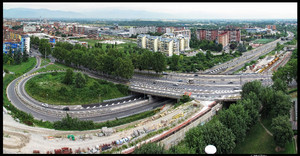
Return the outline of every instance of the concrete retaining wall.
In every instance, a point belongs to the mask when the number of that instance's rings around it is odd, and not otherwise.
[[[199,118],[187,126],[175,133],[175,136],[174,134],[168,137],[161,141],[159,142],[165,145],[165,149],[169,149],[172,145],[177,145],[180,141],[184,139],[185,135],[186,132],[191,128],[195,127],[200,124],[203,124],[207,122],[212,119],[212,115],[213,117],[216,113],[216,109],[217,110],[221,109],[222,105],[218,103],[218,104],[214,106],[211,110],[204,115]]]

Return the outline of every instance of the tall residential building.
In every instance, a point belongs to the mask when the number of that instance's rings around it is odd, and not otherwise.
[[[224,32],[218,35],[218,43],[221,44],[222,44],[223,48],[229,44],[229,32],[227,31],[228,32]]]
[[[137,36],[137,42],[139,47],[142,48],[146,48],[146,40],[147,42],[146,37],[149,37],[150,35],[141,34]]]
[[[160,43],[160,49],[159,51],[166,54],[168,56],[172,56],[173,54],[173,46],[174,48],[173,44],[173,42],[174,44],[173,39],[169,38],[161,38]]]
[[[227,46],[231,41],[241,42],[240,30],[239,29],[225,30],[211,30],[201,29],[197,29],[196,32],[196,36],[198,40],[205,40],[214,41],[219,43],[223,45],[223,47]]]
[[[276,25],[266,25],[266,28],[274,30],[276,30]]]
[[[179,55],[179,51],[180,52],[191,49],[190,48],[189,45],[189,38],[184,36],[181,34],[180,34],[176,36],[172,33],[166,33],[161,36],[153,36],[142,34],[138,35],[137,38],[137,43],[140,48],[145,48],[155,52],[159,51],[166,54],[167,56],[171,56],[174,54]]]
[[[191,31],[188,29],[184,29],[180,30],[177,30],[173,32],[175,36],[179,35],[183,35],[185,37],[189,38],[190,40],[191,36]]]
[[[157,52],[158,50],[158,43],[159,37],[157,36],[150,36],[146,39],[148,39],[146,43],[147,47],[146,45],[146,48],[152,51]]]

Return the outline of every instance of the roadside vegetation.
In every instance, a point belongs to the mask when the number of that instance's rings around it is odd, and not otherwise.
[[[291,98],[287,93],[287,84],[281,80],[276,80],[272,86],[268,87],[263,87],[260,81],[254,81],[244,84],[242,88],[241,99],[235,104],[231,104],[228,109],[224,108],[219,112],[217,116],[214,116],[212,120],[202,126],[199,125],[186,132],[184,140],[179,144],[172,147],[172,149],[178,149],[198,154],[204,154],[205,145],[215,145],[217,149],[217,154],[258,154],[256,153],[266,154],[295,153],[295,147],[293,139],[293,132],[288,118],[290,109],[292,108]],[[139,153],[142,151],[150,153],[166,153],[169,151],[159,151],[160,148],[153,148],[145,149],[143,144],[135,153]],[[273,137],[269,135],[261,125],[260,119],[268,121],[266,127],[270,128],[273,133]]]
[[[25,88],[26,92],[32,97],[37,100],[45,103],[57,105],[78,105],[96,103],[102,102],[104,100],[127,96],[128,92],[127,86],[120,84],[116,85],[110,82],[103,80],[95,79],[83,74],[79,73],[74,73],[69,68],[66,72],[55,72],[38,75],[32,78],[26,83]],[[66,79],[69,69],[71,72],[71,76]]]

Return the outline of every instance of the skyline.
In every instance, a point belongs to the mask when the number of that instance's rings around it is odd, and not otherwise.
[[[60,3],[14,3],[5,2],[3,5],[3,9],[21,8],[38,9],[48,9],[54,11],[64,11],[71,12],[80,13],[88,15],[93,15],[94,12],[101,11],[103,12],[108,11],[115,11],[115,16],[122,13],[122,12],[127,11],[139,12],[140,11],[145,12],[151,14],[155,14],[155,17],[160,18],[203,19],[297,19],[297,3],[229,3],[134,3],[130,2],[124,3]],[[95,17],[90,18],[97,18],[96,14]],[[158,17],[160,13],[162,15]]]

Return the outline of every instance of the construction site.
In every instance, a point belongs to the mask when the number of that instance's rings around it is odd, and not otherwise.
[[[242,71],[239,73],[268,73],[270,74],[277,70],[280,66],[284,66],[287,63],[291,56],[292,55],[292,51],[287,50],[287,48],[283,48],[285,49],[278,52],[274,52],[276,53],[273,55],[268,55],[262,59],[259,59],[254,63],[248,66]]]
[[[101,153],[105,151],[109,151],[116,148],[113,153],[119,153],[127,148],[133,147],[138,143],[143,141],[149,133],[154,133],[160,130],[164,133],[174,129],[179,125],[205,110],[204,114],[210,110],[208,105],[214,101],[199,101],[193,100],[193,101],[186,103],[174,108],[175,105],[167,104],[160,108],[160,111],[153,116],[147,118],[123,125],[109,128],[105,127],[101,129],[84,131],[61,131],[37,127],[33,127],[22,124],[12,118],[9,114],[9,112],[3,112],[3,153],[25,153],[30,154],[30,153],[53,154],[68,154]],[[216,112],[215,110],[210,114],[201,119],[201,124],[203,124],[209,120]],[[198,115],[197,119],[200,117],[203,115]],[[219,104],[218,107],[222,107]]]

